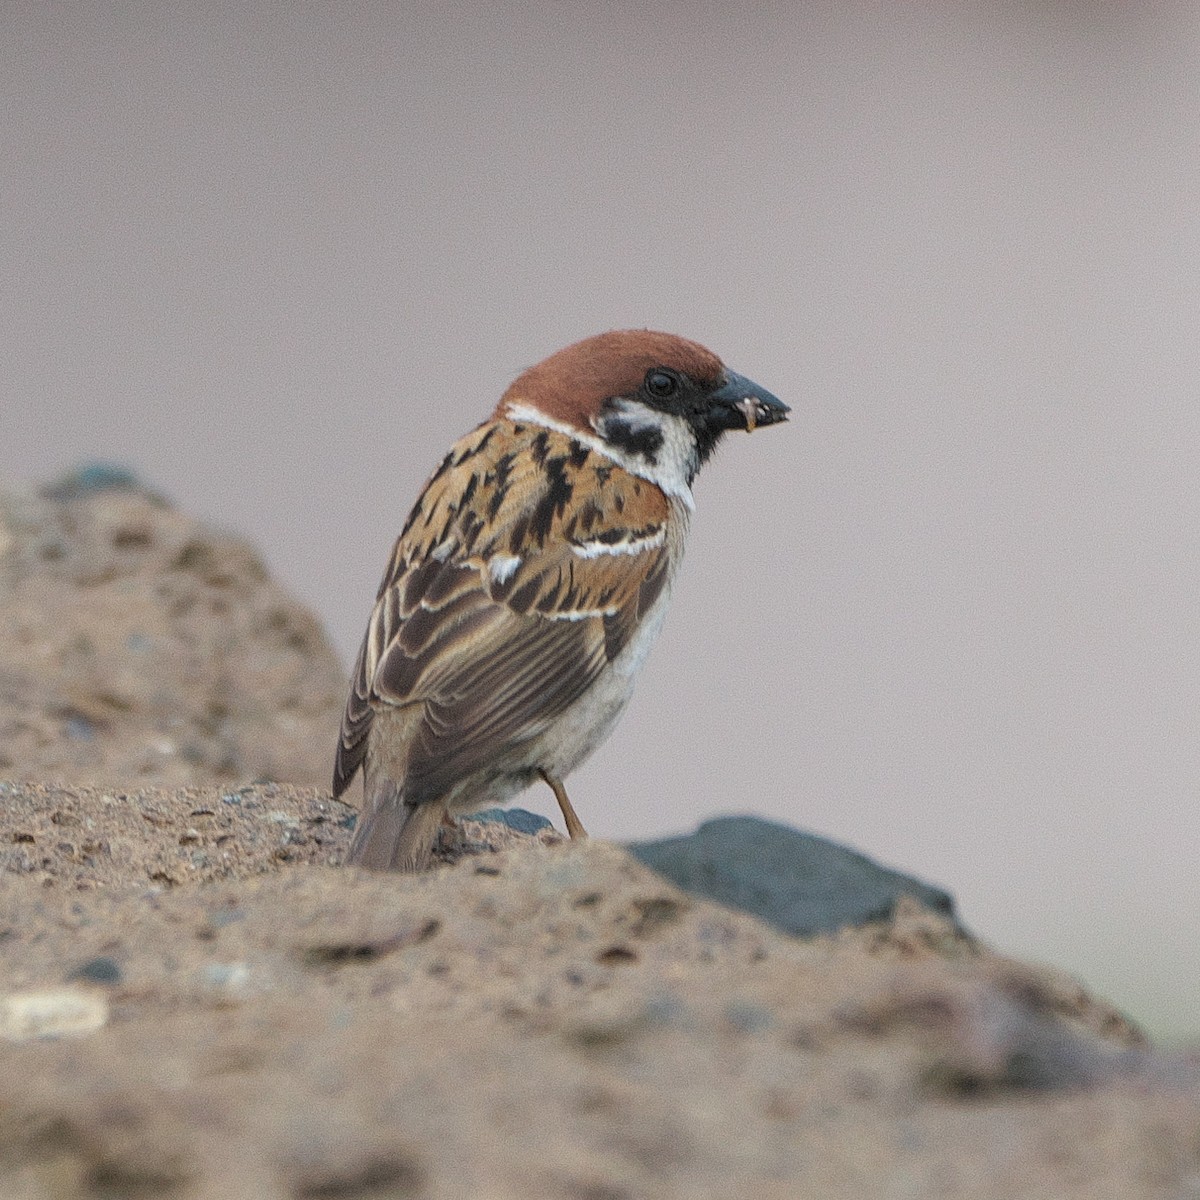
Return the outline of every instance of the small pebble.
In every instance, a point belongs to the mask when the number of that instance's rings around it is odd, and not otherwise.
[[[20,1042],[44,1038],[85,1035],[102,1028],[108,1020],[108,1005],[104,997],[93,992],[72,988],[13,993],[0,997],[0,1036],[9,1041]]]
[[[202,977],[207,985],[232,992],[240,992],[244,990],[249,981],[250,969],[247,963],[239,962],[215,963],[208,964],[203,968]]]
[[[120,964],[110,956],[99,956],[83,963],[68,975],[68,980],[105,984],[116,984],[122,982],[123,974]]]
[[[83,716],[73,715],[66,720],[65,731],[67,737],[76,740],[92,741],[95,736],[95,726]]]
[[[751,1002],[733,1001],[725,1006],[725,1017],[728,1022],[737,1032],[745,1034],[756,1034],[768,1029],[776,1022],[773,1014],[763,1006]]]
[[[507,809],[497,808],[490,808],[475,813],[467,814],[469,818],[481,822],[502,824],[517,832],[534,835],[542,829],[553,828],[552,823],[542,816],[520,808]]]

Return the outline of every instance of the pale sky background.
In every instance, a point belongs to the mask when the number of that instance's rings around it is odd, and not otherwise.
[[[728,442],[699,480],[693,539],[666,630],[619,732],[573,780],[573,801],[594,834],[622,838],[680,832],[715,814],[749,810],[824,833],[953,890],[966,923],[1001,949],[1066,967],[1165,1038],[1200,1037],[1199,713],[1200,7],[1183,3],[558,3],[27,2],[0,7],[0,478],[42,482],[84,458],[125,462],[183,507],[250,536],[279,576],[321,615],[345,660],[352,657],[391,543],[423,480],[451,441],[485,416],[515,373],[571,339],[614,327],[651,325],[697,338],[794,407],[792,424]]]

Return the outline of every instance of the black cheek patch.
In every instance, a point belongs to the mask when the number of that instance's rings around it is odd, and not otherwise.
[[[650,464],[657,465],[658,454],[663,445],[664,439],[662,431],[654,426],[639,425],[636,429],[631,422],[617,417],[611,417],[604,423],[603,431],[606,441],[629,454],[641,456]]]

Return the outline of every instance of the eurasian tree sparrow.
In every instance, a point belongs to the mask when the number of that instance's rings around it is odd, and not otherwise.
[[[688,526],[694,477],[725,432],[783,422],[789,408],[695,342],[653,331],[617,331],[578,341],[525,372],[505,392],[491,418],[453,446],[422,491],[394,547],[354,670],[334,768],[333,793],[339,797],[362,766],[365,795],[348,861],[377,869],[418,870],[428,865],[439,827],[449,814],[506,802],[540,777],[554,790],[572,838],[585,834],[561,783],[608,735],[631,696],[634,680],[662,623]]]

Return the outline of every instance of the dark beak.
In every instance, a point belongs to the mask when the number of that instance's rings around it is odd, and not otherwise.
[[[726,371],[725,381],[710,397],[709,424],[727,430],[742,429],[752,433],[756,428],[786,421],[790,409],[776,397],[749,379],[732,371]]]

